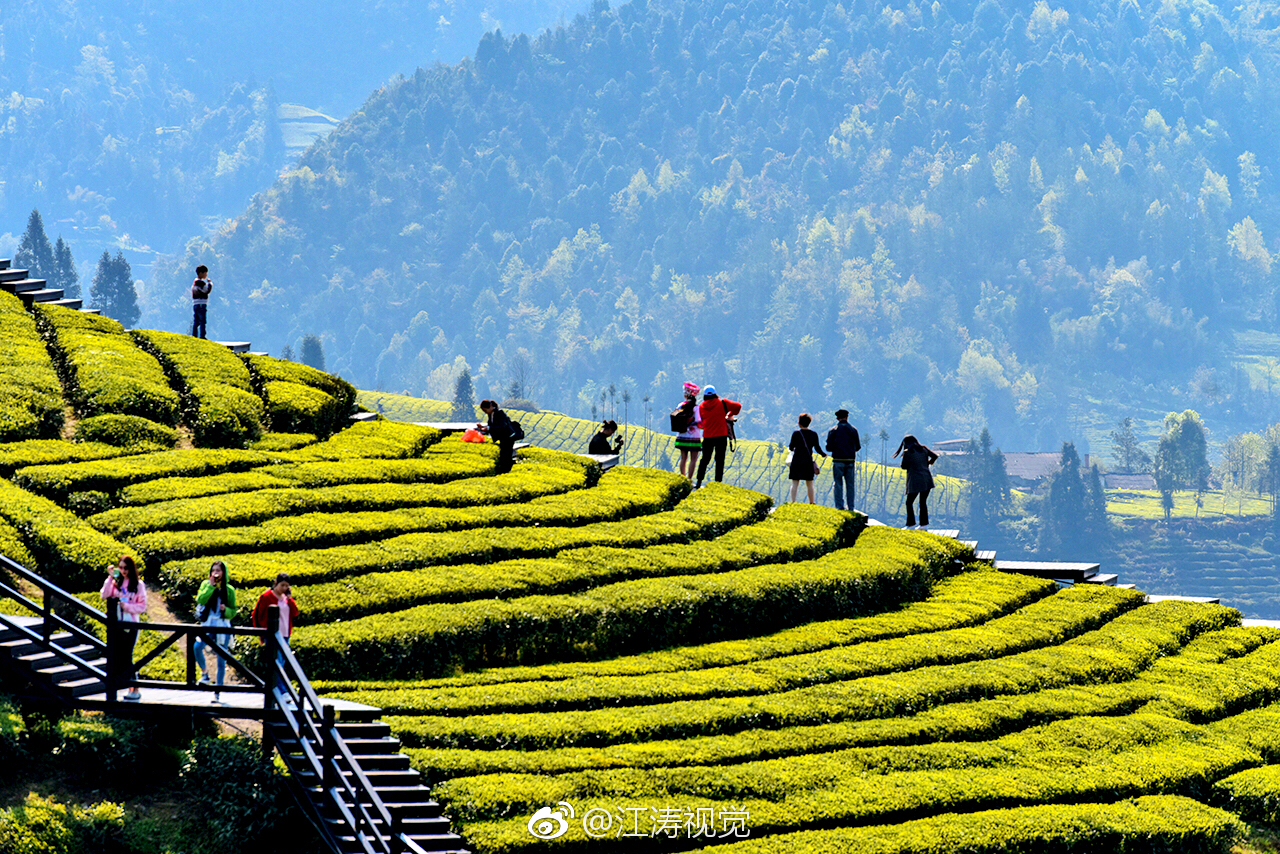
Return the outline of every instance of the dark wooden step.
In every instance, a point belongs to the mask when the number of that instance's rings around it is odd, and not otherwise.
[[[62,299],[64,294],[63,289],[53,288],[40,288],[38,289],[21,291],[17,295],[27,307],[34,303],[47,303]]]
[[[4,290],[16,295],[20,295],[26,292],[44,289],[48,281],[41,279],[34,279],[24,278],[15,280],[0,282],[0,289]]]
[[[392,753],[398,753],[402,746],[398,739],[389,737],[385,738],[350,738],[343,735],[343,739],[353,755],[359,756]]]
[[[48,301],[48,304],[59,306],[75,310],[81,309],[83,305],[83,300],[78,298],[64,298],[62,299]]]
[[[1045,578],[1068,580],[1074,582],[1084,581],[1098,573],[1100,564],[1083,562],[1057,562],[996,560],[995,567],[1001,571],[1032,575]]]
[[[23,280],[27,278],[29,271],[25,269],[11,268],[6,265],[5,267],[0,267],[0,282],[10,282]]]
[[[360,739],[371,740],[389,738],[391,734],[390,726],[379,720],[368,722],[339,722],[336,726],[339,735],[350,743],[354,739]]]
[[[97,678],[94,674],[77,664],[63,663],[32,671],[33,675],[53,684],[59,684],[89,678]],[[87,662],[100,668],[106,668],[106,659],[102,658]]]

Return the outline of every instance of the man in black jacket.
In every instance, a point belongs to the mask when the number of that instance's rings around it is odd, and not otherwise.
[[[836,410],[837,425],[828,432],[825,445],[833,461],[834,496],[836,509],[854,511],[856,459],[856,454],[861,448],[858,430],[848,423],[848,411],[844,409]]]

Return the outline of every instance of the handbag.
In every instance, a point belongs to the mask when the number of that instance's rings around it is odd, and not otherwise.
[[[794,458],[794,451],[789,451],[785,458],[785,464],[789,466],[792,462]],[[816,461],[812,461],[814,476],[819,475],[821,470],[819,465]],[[809,449],[811,456],[813,448],[808,443],[807,439],[802,432],[801,434],[804,439],[806,447]]]

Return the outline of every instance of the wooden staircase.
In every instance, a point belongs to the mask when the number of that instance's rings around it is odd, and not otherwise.
[[[65,299],[63,290],[55,288],[46,288],[47,280],[28,278],[28,270],[11,268],[11,259],[0,259],[0,288],[19,297],[28,309],[35,302],[46,303],[76,309],[82,309],[82,299]]]
[[[451,824],[422,781],[387,724],[380,720],[381,710],[371,709],[365,712],[344,712],[342,720],[335,722],[335,732],[350,755],[354,767],[343,772],[343,780],[338,782],[333,771],[327,784],[313,769],[310,752],[282,721],[268,723],[270,738],[290,770],[291,780],[296,787],[295,796],[307,797],[323,825],[322,829],[336,851],[353,854],[372,850],[351,832],[352,819],[357,809],[351,796],[360,777],[379,797],[386,809],[386,816],[370,809],[369,819],[378,836],[388,840],[398,837],[414,846],[400,849],[427,852],[458,852],[462,849],[463,840],[450,830]],[[394,833],[388,833],[387,818]]]
[[[70,707],[104,710],[119,716],[165,715],[198,713],[263,719],[264,748],[278,751],[289,770],[288,781],[300,806],[335,854],[466,853],[464,840],[456,834],[381,716],[382,710],[357,703],[321,702],[279,629],[278,609],[271,607],[267,629],[239,627],[216,630],[261,640],[265,677],[256,676],[224,646],[213,649],[251,684],[203,686],[195,682],[192,647],[197,638],[216,645],[215,629],[201,625],[141,623],[138,630],[169,636],[136,662],[130,656],[133,644],[112,610],[104,613],[0,554],[0,599],[19,605],[27,614],[0,613],[0,675],[30,696]],[[187,683],[174,683],[135,677],[135,673],[167,648],[185,640],[188,656]],[[205,700],[213,691],[227,694],[234,704],[209,705]],[[17,585],[16,578],[40,591],[40,602],[28,597]],[[140,700],[121,700],[116,693],[125,688],[139,688]],[[102,624],[106,643],[83,625]]]

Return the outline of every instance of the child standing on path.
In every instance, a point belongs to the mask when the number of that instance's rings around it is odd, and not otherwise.
[[[193,282],[191,292],[193,308],[193,319],[192,336],[206,339],[207,304],[212,287],[212,283],[208,278],[208,269],[206,265],[201,265],[196,268],[196,278]]]

